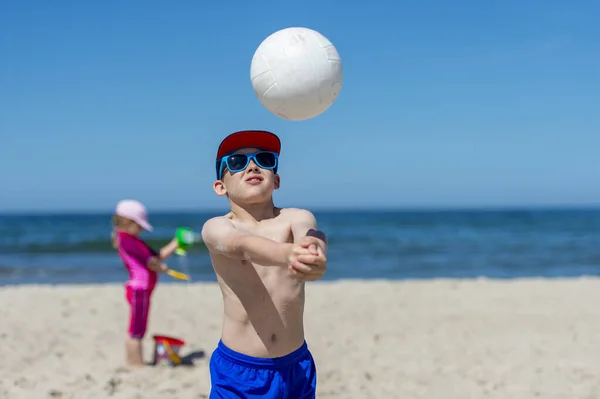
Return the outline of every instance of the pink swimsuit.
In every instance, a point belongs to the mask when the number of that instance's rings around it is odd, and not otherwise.
[[[130,319],[128,332],[132,338],[141,339],[144,337],[146,331],[150,304],[150,298],[155,286],[157,282],[157,273],[147,268],[148,261],[153,257],[158,256],[158,254],[139,238],[124,232],[117,232],[118,252],[126,267],[129,273],[129,279],[125,285],[126,289],[126,298],[130,306]]]

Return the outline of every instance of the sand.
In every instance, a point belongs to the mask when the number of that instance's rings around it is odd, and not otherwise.
[[[308,342],[318,366],[318,398],[497,398],[501,399],[534,398],[600,398],[600,279],[574,279],[570,280],[520,280],[514,281],[462,280],[352,282],[312,283],[307,287],[306,329]],[[147,360],[152,358],[151,334],[163,333],[187,339],[183,354],[204,351],[204,357],[196,358],[192,367],[167,368],[151,367],[132,372],[123,369],[123,342],[127,312],[122,286],[116,285],[80,286],[22,286],[0,288],[0,398],[71,398],[84,399],[107,398],[207,398],[209,391],[208,359],[219,338],[221,317],[221,298],[217,286],[208,283],[189,285],[159,285],[155,294],[145,351]]]

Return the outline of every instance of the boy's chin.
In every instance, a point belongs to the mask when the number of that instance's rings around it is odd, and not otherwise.
[[[235,198],[232,198],[236,203],[241,204],[252,204],[252,205],[261,203],[270,202],[272,195],[272,190],[264,191],[266,190],[259,190],[261,191],[256,190],[256,192],[248,192]]]

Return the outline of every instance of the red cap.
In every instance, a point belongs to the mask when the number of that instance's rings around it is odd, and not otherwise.
[[[241,149],[244,148],[257,148],[266,151],[273,152],[279,154],[281,149],[280,139],[274,134],[268,131],[252,130],[247,130],[245,131],[239,131],[231,134],[222,141],[217,152],[217,160],[220,159],[226,155]]]

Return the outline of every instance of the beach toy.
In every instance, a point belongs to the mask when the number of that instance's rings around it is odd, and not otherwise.
[[[190,278],[188,274],[183,273],[170,269],[166,271],[166,275],[167,274],[172,277],[179,280],[189,280]]]
[[[284,119],[297,121],[313,118],[324,112],[333,104],[342,88],[343,74],[342,61],[336,49],[330,41],[320,33],[310,29],[301,27],[290,27],[271,34],[259,45],[252,58],[250,72],[251,83],[255,93],[262,105],[270,112]]]
[[[153,364],[161,366],[175,366],[181,364],[182,360],[179,354],[180,349],[185,343],[183,340],[171,337],[155,335],[153,337],[155,344]]]
[[[193,244],[196,240],[197,236],[191,229],[184,227],[180,227],[176,229],[175,239],[176,238],[178,245],[178,247],[175,252],[178,255],[186,255],[188,247]]]
[[[186,227],[178,227],[176,231],[175,237],[177,241],[178,247],[175,252],[179,257],[179,261],[180,265],[184,270],[186,274],[182,273],[173,271],[167,272],[168,274],[177,279],[186,280],[189,282],[191,280],[187,257],[187,248],[194,243],[200,241],[201,237],[199,236],[201,235],[194,232],[190,229]]]

